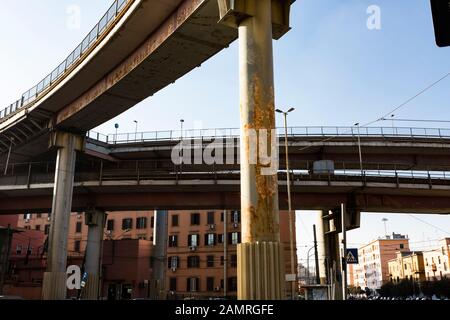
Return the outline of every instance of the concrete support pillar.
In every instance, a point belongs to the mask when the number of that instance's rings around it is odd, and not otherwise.
[[[65,299],[66,295],[67,240],[68,235],[69,221],[71,210],[76,157],[76,151],[82,151],[84,147],[84,137],[66,132],[53,132],[50,141],[50,147],[58,147],[57,154],[53,198],[51,217],[51,224],[48,243],[47,266],[47,271],[44,275],[42,296],[43,300],[56,300]]]
[[[238,298],[242,300],[261,299],[283,299],[285,295],[285,278],[284,261],[282,262],[282,249],[279,232],[278,189],[277,169],[268,171],[270,165],[278,165],[278,147],[273,153],[272,130],[275,126],[274,87],[271,0],[247,0],[246,7],[251,16],[239,23],[240,69],[241,145],[241,192],[242,236],[243,244],[238,246]],[[261,153],[272,158],[271,164],[262,163]]]
[[[325,211],[317,211],[317,228],[318,254],[319,264],[318,269],[319,267],[320,285],[324,285],[328,284],[328,276],[329,272],[328,267],[328,255],[327,257],[328,247],[325,232],[328,228],[327,224],[329,223],[328,220],[324,220],[322,217],[328,213]]]
[[[150,295],[150,299],[163,300],[167,298],[166,281],[167,257],[168,235],[168,211],[162,210],[156,210],[155,213],[154,238],[153,257],[153,268]]]
[[[100,295],[101,285],[101,267],[102,253],[103,233],[107,215],[103,211],[95,210],[91,210],[85,213],[85,222],[88,227],[88,236],[86,249],[85,270],[88,276],[87,281],[82,293],[82,299],[89,300],[98,300]]]

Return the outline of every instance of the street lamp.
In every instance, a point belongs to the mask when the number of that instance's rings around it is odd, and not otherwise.
[[[135,139],[137,142],[137,138],[138,126],[138,121],[136,120],[134,120],[135,126]]]
[[[183,140],[183,126],[185,121],[184,119],[180,119],[180,133],[181,131],[180,135],[181,139],[179,140]]]
[[[114,141],[116,144],[117,140],[117,133],[119,128],[119,124],[117,122],[115,125],[115,137]]]
[[[387,218],[383,218],[382,220],[384,224],[385,233],[386,239],[387,237],[387,225],[386,224],[388,220]]]
[[[291,274],[295,274],[294,247],[294,241],[293,226],[294,222],[291,202],[290,175],[289,161],[288,148],[288,140],[287,119],[287,115],[291,112],[295,110],[295,108],[291,108],[286,112],[276,108],[276,112],[284,115],[285,137],[285,148],[286,162],[287,184],[288,200],[289,222],[290,241],[291,259]],[[291,296],[294,301],[295,286],[295,282],[291,282]]]
[[[355,126],[357,126],[358,138],[358,142],[359,156],[360,166],[361,174],[361,178],[363,178],[364,174],[363,168],[362,157],[361,145],[360,136],[360,123],[355,123]]]
[[[311,252],[310,251],[315,248],[315,245],[310,248],[309,249],[307,253],[307,272],[308,270],[307,279],[307,283],[309,286],[310,282],[310,273],[309,262],[309,258],[313,255],[309,253]]]

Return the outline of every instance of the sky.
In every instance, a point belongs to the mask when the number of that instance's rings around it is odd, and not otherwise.
[[[297,0],[292,8],[291,19],[292,30],[280,40],[274,42],[276,106],[280,108],[296,107],[296,111],[289,116],[291,126],[349,126],[357,122],[368,123],[380,118],[434,82],[450,72],[450,48],[438,48],[435,44],[429,0]],[[20,97],[22,93],[36,84],[64,60],[98,21],[113,1],[69,0],[20,0],[4,2],[0,14],[0,44],[0,106],[5,107]],[[102,133],[114,133],[114,123],[120,124],[119,132],[135,132],[135,120],[139,120],[138,131],[170,130],[179,128],[179,119],[185,119],[185,128],[239,128],[238,59],[238,44],[229,47],[175,83],[116,118],[95,129]],[[426,249],[435,244],[434,240],[450,235],[450,216],[421,215],[363,214],[361,229],[349,232],[349,244],[357,247],[385,234],[382,218],[388,218],[388,232],[408,234],[411,240],[411,247],[417,250]],[[397,111],[394,118],[444,120],[450,120],[450,78],[447,78]],[[300,260],[305,260],[307,248],[312,244],[312,224],[316,222],[314,212],[297,212],[297,228]],[[366,11],[373,5],[380,9],[380,28],[369,29],[367,23],[374,16]],[[449,123],[393,122],[398,126],[437,127],[449,128]],[[374,126],[392,126],[391,122],[376,122]]]

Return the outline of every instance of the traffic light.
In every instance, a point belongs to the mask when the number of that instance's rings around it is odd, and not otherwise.
[[[431,0],[431,5],[434,27],[436,40],[436,44],[440,47],[450,46],[450,0]]]

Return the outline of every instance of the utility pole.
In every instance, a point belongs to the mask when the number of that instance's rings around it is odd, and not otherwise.
[[[314,243],[315,252],[314,250],[315,258],[315,262],[316,280],[316,284],[320,284],[320,273],[319,266],[318,249],[316,231],[316,226],[314,223],[313,227]]]
[[[346,218],[345,220],[346,210],[345,206],[342,202],[341,207],[341,213],[342,235],[342,260],[341,264],[342,272],[342,294],[343,300],[347,300],[347,271],[346,250],[347,252],[346,243]]]
[[[224,232],[223,236],[224,256],[224,262],[223,269],[224,279],[223,283],[224,297],[225,299],[227,296],[227,283],[228,273],[227,266],[228,262],[227,255],[228,257],[227,238],[227,210],[223,210],[223,220],[224,228],[223,232]]]

